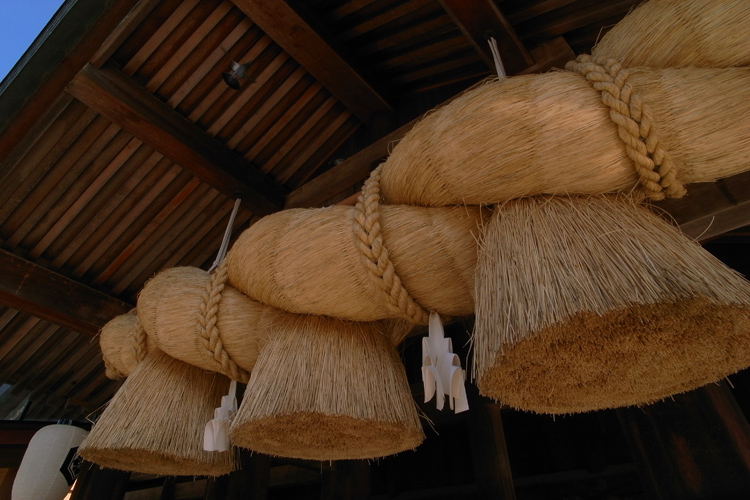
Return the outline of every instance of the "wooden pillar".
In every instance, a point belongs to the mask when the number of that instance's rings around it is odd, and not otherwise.
[[[626,435],[644,487],[651,500],[681,500],[746,499],[750,493],[750,425],[724,382],[720,384],[712,384],[688,393],[674,396],[673,400],[667,400],[641,408],[627,408],[618,410],[618,416]]]
[[[468,388],[470,403],[468,423],[470,427],[471,446],[477,485],[482,498],[496,500],[516,500],[515,492],[500,410],[502,406],[476,394],[474,386]]]
[[[266,500],[268,497],[268,487],[269,483],[271,458],[269,456],[251,452],[251,450],[241,449],[240,453],[241,461],[241,469],[232,472],[229,476],[229,480],[228,489],[226,497],[227,500]]]
[[[88,462],[84,462],[70,500],[122,500],[126,492],[129,483],[130,473],[111,469],[103,469],[96,465]]]
[[[221,476],[208,478],[206,484],[206,489],[204,495],[204,500],[224,500],[227,498],[229,485],[230,475],[226,474]]]
[[[333,463],[333,471],[327,474],[323,482],[322,487],[323,491],[321,497],[326,500],[364,500],[370,498],[370,468],[369,463],[365,460],[340,460]]]

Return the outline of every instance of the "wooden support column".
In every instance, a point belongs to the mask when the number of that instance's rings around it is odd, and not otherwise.
[[[71,500],[123,500],[129,483],[130,473],[111,469],[103,469],[96,465],[89,462],[84,462],[72,494]]]
[[[323,484],[323,491],[321,497],[325,500],[363,500],[370,497],[370,468],[369,463],[365,460],[342,460],[334,462],[333,471],[327,474]]]
[[[629,446],[649,499],[668,500],[681,500],[746,499],[750,490],[750,425],[724,382],[718,385],[714,384],[641,408],[627,408],[617,410],[622,427],[629,440]]]
[[[234,471],[230,474],[228,489],[226,496],[226,500],[266,500],[268,497],[268,487],[269,483],[271,458],[269,456],[251,452],[250,450],[242,449],[240,453],[241,461],[241,469]]]
[[[501,405],[478,395],[475,386],[468,386],[470,402],[469,419],[471,446],[477,483],[480,493],[480,498],[491,500],[516,500],[515,492],[510,464],[508,456],[501,414]]]

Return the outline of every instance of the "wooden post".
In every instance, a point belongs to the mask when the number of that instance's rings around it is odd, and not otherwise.
[[[471,446],[477,484],[482,498],[496,500],[516,500],[515,492],[500,411],[501,405],[493,402],[476,394],[476,389],[472,386],[467,388],[469,393],[470,402],[469,419]]]
[[[130,473],[111,469],[103,469],[96,465],[88,462],[84,462],[79,475],[70,500],[122,500],[126,492],[129,483]]]
[[[370,497],[370,468],[369,463],[365,460],[338,460],[333,465],[333,471],[327,475],[323,483],[323,491],[321,497],[326,500],[364,500]]]
[[[269,456],[251,452],[251,450],[241,449],[240,455],[241,459],[241,469],[231,473],[229,477],[229,482],[226,500],[266,500],[268,497],[268,489],[270,474],[270,467],[271,459]]]
[[[671,399],[640,408],[628,408],[617,410],[621,424],[626,435],[644,487],[651,499],[672,500],[747,499],[750,491],[750,425],[725,384],[712,384],[688,393],[675,396]]]

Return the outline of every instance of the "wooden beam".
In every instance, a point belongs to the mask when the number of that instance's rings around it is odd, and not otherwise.
[[[230,197],[242,197],[244,206],[256,214],[267,214],[279,210],[282,206],[286,190],[260,170],[210,136],[114,67],[105,65],[101,70],[88,64],[70,83],[67,89],[69,93],[172,161],[191,171],[199,178]]]
[[[750,224],[750,171],[711,183],[700,183],[687,185],[687,194],[684,198],[671,200],[655,203],[656,206],[666,211],[675,221],[683,232],[690,237],[701,241]]]
[[[476,481],[482,498],[495,498],[505,500],[516,500],[515,490],[501,416],[501,405],[479,396],[472,387],[469,395],[471,408],[468,415],[472,456],[474,460]]]
[[[534,63],[532,56],[526,49],[512,26],[498,8],[494,0],[439,0],[443,7],[483,59],[493,73],[495,73],[495,64],[487,41],[491,36],[496,39],[505,70],[508,75],[517,74]]]
[[[123,500],[130,480],[130,472],[116,470],[103,468],[89,462],[84,462],[77,480],[72,492],[71,500],[99,500],[103,499],[114,500]]]
[[[718,384],[711,384],[687,393],[675,395],[670,399],[643,407],[623,408],[616,410],[637,467],[648,498],[667,500],[689,499],[698,500],[745,498],[750,490],[750,425],[724,381]]]
[[[394,113],[393,109],[386,101],[344,58],[311,24],[311,19],[307,19],[298,11],[291,7],[287,0],[233,0],[234,4],[239,8],[268,35],[354,114],[367,125],[380,113]]]
[[[0,158],[1,162],[56,101],[68,83],[82,67],[86,65],[110,34],[138,2],[138,0],[76,0],[66,3],[54,17],[2,83],[0,87]]]
[[[0,268],[4,270],[0,275],[0,303],[6,306],[87,335],[95,336],[103,325],[114,317],[125,313],[130,310],[133,306],[19,257],[4,250],[0,250]]]

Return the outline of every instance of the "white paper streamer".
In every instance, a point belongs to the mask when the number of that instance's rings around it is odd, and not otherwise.
[[[495,65],[498,76],[501,80],[507,77],[502,61],[496,39],[494,37],[490,37],[488,41]]]
[[[448,396],[449,406],[456,414],[469,409],[465,387],[465,372],[461,367],[460,358],[452,352],[452,342],[450,338],[445,338],[442,324],[439,315],[432,311],[429,320],[429,336],[422,339],[422,353],[423,361],[422,372],[425,396],[425,403],[429,401],[436,395],[437,410],[443,410],[446,395]]]
[[[234,416],[237,411],[236,388],[236,381],[232,380],[230,384],[229,394],[222,397],[221,407],[215,409],[214,418],[206,424],[204,435],[204,444],[203,446],[205,451],[228,451],[231,447],[229,439],[229,428]]]

